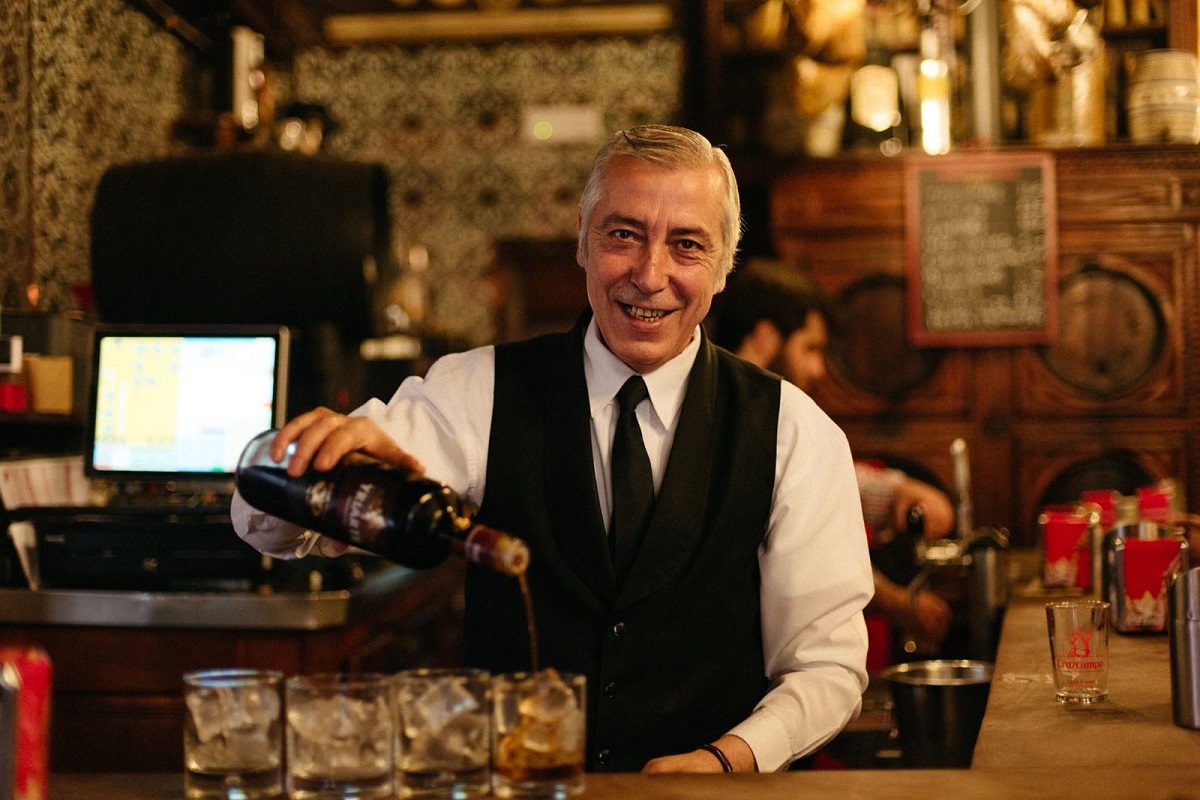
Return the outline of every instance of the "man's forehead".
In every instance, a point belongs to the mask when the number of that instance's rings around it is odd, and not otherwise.
[[[669,168],[646,162],[638,162],[663,173],[664,179],[661,184],[661,193],[670,201],[668,222],[672,228],[712,230],[713,235],[719,235],[722,212],[722,188],[719,180],[712,184],[713,192],[686,191],[679,180],[684,173],[704,173],[710,171],[705,167]],[[597,205],[598,221],[613,219],[635,222],[650,221],[644,217],[647,212],[658,213],[659,209],[652,205],[648,207],[641,204],[644,194],[657,194],[658,192],[642,193],[645,187],[619,170],[611,170],[605,178],[604,191]],[[622,157],[626,161],[636,161],[628,157]]]
[[[613,158],[604,177],[605,188],[610,191],[619,188],[628,180],[628,172],[642,172],[650,174],[658,173],[667,180],[663,182],[668,186],[675,185],[683,175],[701,175],[715,190],[719,198],[724,191],[725,176],[716,164],[663,164],[629,155],[620,155]]]

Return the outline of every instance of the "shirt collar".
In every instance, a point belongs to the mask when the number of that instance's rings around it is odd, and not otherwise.
[[[594,316],[588,326],[584,341],[584,365],[589,397],[590,411],[593,418],[611,405],[624,382],[636,372],[613,354],[601,341]],[[688,344],[681,353],[654,371],[641,374],[646,383],[652,408],[660,423],[668,428],[678,416],[687,387],[687,380],[700,348],[701,334],[698,325]]]

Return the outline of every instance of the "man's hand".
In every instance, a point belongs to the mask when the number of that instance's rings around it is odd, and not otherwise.
[[[660,757],[650,760],[642,769],[643,774],[682,773],[703,773],[724,772],[723,766],[715,754],[703,749],[698,749],[690,752]],[[757,767],[755,757],[748,744],[739,737],[727,734],[713,743],[717,747],[725,754],[735,772],[757,772]]]
[[[361,452],[391,465],[408,468],[418,473],[423,472],[423,467],[417,459],[400,448],[398,444],[373,421],[364,417],[349,417],[321,407],[300,415],[287,423],[276,436],[271,445],[271,457],[277,461],[283,461],[290,444],[295,444],[287,472],[294,477],[300,477],[310,466],[319,471],[328,471],[338,464],[344,456],[352,452]]]
[[[922,506],[924,513],[924,539],[935,540],[948,534],[955,528],[955,510],[947,495],[932,485],[906,476],[896,489],[894,509],[896,530],[907,530],[907,519],[910,509],[916,506]]]
[[[920,652],[935,652],[948,633],[953,615],[951,607],[942,597],[931,591],[922,589],[911,595],[908,588],[888,580],[879,570],[874,570],[875,593],[867,607],[868,611],[880,613],[916,643]]]
[[[935,652],[948,633],[952,617],[952,610],[943,598],[927,590],[919,590],[912,600],[905,631],[915,642],[919,652]]]

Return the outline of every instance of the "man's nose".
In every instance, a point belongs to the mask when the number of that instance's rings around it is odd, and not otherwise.
[[[667,267],[669,263],[669,255],[664,244],[651,243],[645,248],[642,258],[638,260],[631,271],[631,280],[642,292],[649,293],[660,291],[667,286]]]

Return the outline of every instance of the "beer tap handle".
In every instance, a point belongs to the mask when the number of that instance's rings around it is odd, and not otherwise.
[[[965,542],[969,542],[973,534],[973,512],[970,487],[970,471],[967,445],[964,439],[958,438],[951,443],[950,450],[953,459],[954,479],[958,502],[957,511],[957,534]]]

